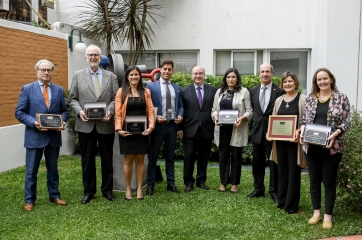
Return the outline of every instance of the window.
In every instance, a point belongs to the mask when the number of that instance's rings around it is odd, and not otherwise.
[[[159,61],[158,66],[159,67],[162,61],[165,60],[172,60],[174,63],[174,71],[176,72],[187,73],[191,73],[192,68],[196,66],[197,66],[197,53],[195,52],[170,52],[168,53],[158,53],[158,57]]]
[[[232,54],[233,60],[233,64],[232,66],[237,69],[240,73],[242,75],[250,75],[255,73],[255,60],[256,56],[254,51],[252,52],[233,52],[233,56]]]
[[[147,71],[152,71],[155,67],[156,69],[156,54],[154,53],[141,53],[139,57],[137,63],[137,65],[146,65]],[[129,57],[129,53],[127,53],[121,52],[120,54],[122,55],[124,63],[128,65]]]
[[[297,76],[304,93],[306,93],[307,80],[308,62],[308,51],[276,51],[272,50],[270,53],[270,62],[272,66],[273,64],[274,70],[274,75],[280,77],[281,77],[283,73],[289,70],[294,71]]]

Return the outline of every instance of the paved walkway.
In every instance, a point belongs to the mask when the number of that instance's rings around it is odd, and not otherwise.
[[[362,240],[362,235],[353,235],[351,236],[343,236],[337,237],[339,236],[326,238],[322,239],[324,240]]]

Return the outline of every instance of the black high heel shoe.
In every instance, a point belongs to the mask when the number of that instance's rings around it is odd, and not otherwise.
[[[129,198],[125,197],[126,202],[127,201],[131,201],[132,199],[133,198]]]

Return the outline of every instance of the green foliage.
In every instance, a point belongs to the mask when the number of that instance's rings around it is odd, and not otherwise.
[[[64,93],[65,101],[68,112],[68,119],[66,124],[67,128],[67,130],[71,133],[69,136],[69,140],[77,145],[78,145],[78,140],[77,133],[75,130],[76,115],[72,109],[69,104],[69,90],[65,90]]]
[[[39,22],[34,21],[36,20],[34,19],[30,22],[32,22],[32,26],[46,29],[49,29],[47,25],[43,22],[37,23]],[[46,19],[45,22],[49,25],[51,25]]]
[[[362,233],[361,224],[361,215],[340,205],[339,198],[334,210],[333,225],[332,230],[323,230],[321,224],[310,226],[307,222],[313,213],[309,192],[309,178],[302,174],[301,185],[300,213],[288,215],[284,210],[279,210],[269,196],[253,199],[245,197],[253,190],[253,178],[250,170],[243,170],[238,194],[231,194],[227,192],[220,194],[217,190],[220,184],[219,169],[213,165],[209,165],[207,183],[211,190],[206,191],[196,187],[191,193],[185,193],[182,179],[183,173],[183,165],[176,162],[175,167],[176,187],[180,189],[182,193],[176,194],[166,190],[167,180],[156,183],[154,196],[145,196],[144,201],[137,201],[135,191],[131,202],[124,201],[124,192],[113,192],[116,197],[116,201],[108,201],[103,197],[99,187],[93,200],[88,204],[84,205],[80,203],[83,193],[80,156],[61,156],[58,161],[60,182],[59,186],[62,198],[67,201],[68,205],[63,207],[49,202],[46,180],[46,170],[45,161],[41,161],[38,175],[37,196],[34,211],[26,212],[22,209],[24,205],[24,181],[25,167],[20,167],[0,174],[1,189],[0,194],[0,239],[25,239],[29,240],[54,239],[151,239],[263,239],[291,239],[295,240],[316,239],[322,239],[333,236],[341,236]],[[96,158],[96,165],[97,173],[101,172],[100,158]],[[165,178],[165,162],[159,161],[162,173]],[[101,174],[97,174],[97,184],[101,182]],[[270,181],[266,177],[265,184]],[[227,191],[231,188],[229,184]]]
[[[350,206],[355,210],[362,213],[362,201],[361,203],[362,195],[362,143],[361,139],[362,133],[362,120],[361,113],[352,108],[351,121],[351,125],[349,129],[346,133],[346,148],[342,156],[342,160],[339,167],[338,178],[338,189],[340,197],[346,201],[348,206]]]

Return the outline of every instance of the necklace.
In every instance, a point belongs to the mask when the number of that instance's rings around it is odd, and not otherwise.
[[[320,93],[317,93],[319,103],[323,104],[330,100],[332,93],[332,91],[327,98],[325,100],[321,100],[320,95]]]
[[[295,96],[294,95],[290,101],[288,101],[286,100],[286,96],[285,94],[284,101],[285,102],[286,102],[285,108],[289,108],[289,103],[295,99],[295,98],[298,94],[298,92]]]

